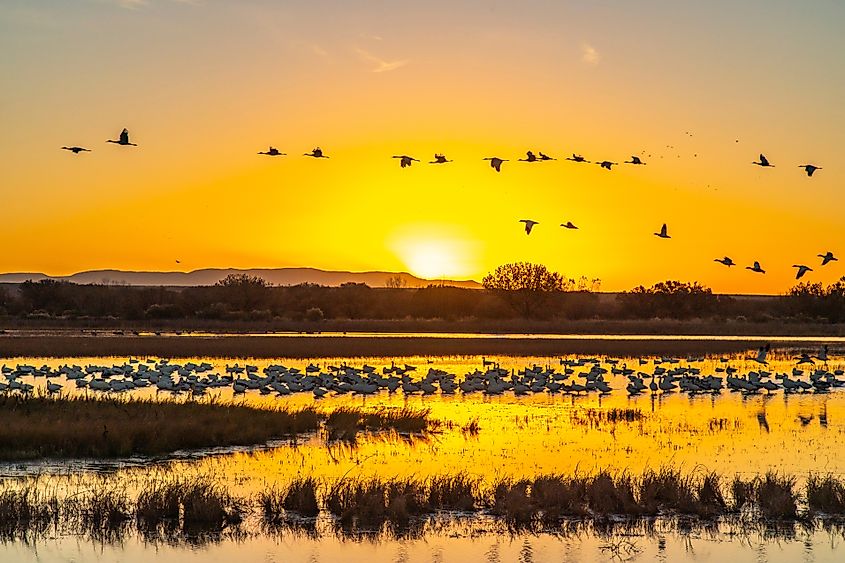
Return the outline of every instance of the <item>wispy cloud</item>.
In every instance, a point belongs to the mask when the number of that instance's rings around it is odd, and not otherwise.
[[[582,61],[586,64],[592,65],[596,65],[601,61],[601,56],[597,49],[591,45],[586,43],[582,43],[581,47],[582,55]]]
[[[361,48],[356,48],[355,50],[359,57],[366,62],[375,65],[370,71],[376,73],[389,72],[405,66],[409,62],[407,59],[390,61],[384,60]]]
[[[124,8],[134,10],[150,5],[153,0],[99,0],[100,2],[117,5]],[[201,5],[204,0],[167,0],[174,3],[195,5]]]

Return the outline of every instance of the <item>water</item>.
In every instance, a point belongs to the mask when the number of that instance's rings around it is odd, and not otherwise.
[[[184,453],[167,460],[84,460],[0,464],[0,476],[40,475],[45,486],[94,487],[102,478],[131,490],[146,477],[158,473],[208,476],[244,498],[267,488],[286,484],[295,476],[313,476],[328,481],[343,477],[424,477],[463,471],[487,484],[503,476],[523,477],[554,473],[588,473],[601,469],[636,473],[670,464],[686,473],[716,471],[724,475],[755,475],[771,470],[797,476],[800,485],[811,471],[845,476],[845,392],[745,395],[723,391],[720,395],[643,395],[629,398],[624,391],[625,377],[608,378],[617,391],[607,396],[530,395],[526,396],[438,395],[424,396],[381,393],[373,396],[330,396],[317,402],[309,392],[278,398],[250,393],[236,400],[228,389],[213,391],[218,401],[238,400],[253,404],[317,405],[327,410],[340,406],[429,408],[432,418],[447,423],[437,432],[426,436],[362,435],[355,444],[327,444],[318,436],[302,437],[294,443],[285,441],[256,450],[230,449]],[[403,540],[387,535],[366,539],[341,537],[336,534],[255,533],[256,523],[245,525],[246,536],[222,537],[199,546],[182,543],[150,543],[130,533],[111,543],[57,532],[32,542],[7,541],[0,546],[0,561],[139,561],[143,559],[225,561],[236,559],[268,561],[602,561],[614,560],[667,561],[833,561],[843,535],[838,531],[793,529],[787,533],[748,529],[739,525],[683,533],[674,527],[606,533],[587,528],[568,534],[512,534],[482,517],[460,524],[450,521]],[[314,360],[317,364],[415,364],[423,374],[430,366],[461,375],[481,366],[481,357],[334,358]],[[5,363],[40,365],[123,363],[127,358],[13,358]],[[558,358],[492,357],[507,369],[558,362]],[[634,421],[607,422],[590,415],[612,409],[632,409],[641,413]],[[790,372],[795,363],[789,350],[771,358],[769,371]],[[209,361],[219,373],[235,359],[173,358],[174,363]],[[753,368],[749,352],[728,357],[730,364],[745,372]],[[281,359],[249,361],[259,367],[278,363],[303,368],[311,361]],[[696,362],[705,375],[724,364],[715,356]],[[637,369],[652,369],[629,357],[620,361]],[[481,430],[472,435],[461,428],[475,420]],[[146,388],[136,394],[153,397],[155,392]],[[842,368],[842,361],[832,361],[829,369]],[[45,379],[28,379],[43,388]]]

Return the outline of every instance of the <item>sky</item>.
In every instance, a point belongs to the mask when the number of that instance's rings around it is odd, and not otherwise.
[[[90,269],[190,270],[208,267],[314,267],[326,269],[407,271],[428,278],[480,279],[500,263],[536,261],[570,277],[600,278],[602,290],[616,291],[666,280],[698,281],[721,293],[783,293],[795,283],[793,263],[814,267],[803,280],[830,283],[845,275],[845,164],[838,158],[845,143],[845,4],[836,0],[793,1],[478,1],[62,0],[4,0],[0,5],[0,192],[1,271],[62,275]],[[562,159],[573,153],[619,163],[641,155],[646,166],[619,164],[610,171]],[[539,163],[518,162],[528,150],[545,152],[559,160]],[[126,126],[137,148],[108,144]],[[403,170],[392,156],[404,153],[422,160]],[[818,255],[830,250],[844,259],[821,268]],[[497,174],[482,157],[509,158]],[[808,163],[823,167],[811,179],[797,166]],[[730,269],[713,261],[727,254],[739,265]],[[76,155],[59,149],[77,144],[93,151]],[[759,275],[744,269],[757,259],[768,273]],[[330,159],[301,156],[318,145]],[[455,162],[429,166],[435,151]],[[751,165],[763,151],[774,168]],[[540,222],[528,236],[519,218]],[[271,145],[289,156],[258,156]],[[671,240],[653,236],[667,222]],[[569,220],[580,229],[560,229]]]

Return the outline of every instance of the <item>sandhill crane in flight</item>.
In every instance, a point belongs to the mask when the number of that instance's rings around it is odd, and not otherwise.
[[[107,140],[107,142],[118,144],[124,146],[137,146],[136,144],[129,141],[129,132],[125,127],[120,134],[118,140]]]
[[[313,149],[311,153],[304,153],[304,156],[307,156],[317,158],[329,158],[328,156],[324,155],[322,149],[319,147],[317,147]]]
[[[794,268],[798,268],[796,275],[796,280],[801,278],[802,277],[809,271],[814,271],[809,267],[805,265],[793,265]]]
[[[642,161],[640,157],[639,157],[635,155],[633,156],[632,156],[630,161],[625,161],[625,163],[636,165],[645,165],[646,163]]]
[[[503,159],[496,157],[486,157],[482,160],[490,160],[490,165],[495,171],[500,172],[502,163],[507,162],[507,159]]]
[[[803,168],[805,171],[808,177],[812,177],[815,171],[823,168],[810,164],[803,164],[805,165],[800,165],[799,168]]]
[[[767,158],[766,158],[764,154],[761,153],[759,156],[760,161],[758,163],[757,161],[751,163],[762,167],[774,167],[774,165],[771,165]]]
[[[672,237],[667,233],[667,224],[664,223],[661,228],[659,232],[655,233],[652,233],[659,238],[668,239]]]
[[[431,161],[428,163],[433,164],[441,164],[451,162],[453,161],[446,159],[445,155],[436,153],[434,156],[434,161]]]
[[[755,261],[752,266],[746,266],[745,269],[747,269],[753,272],[765,274],[766,272],[767,271],[763,270],[759,262]]]
[[[556,159],[547,155],[542,152],[539,152],[539,160],[546,161],[552,160],[556,160]]]
[[[526,154],[526,158],[522,159],[519,159],[519,161],[530,162],[537,162],[538,160],[537,156],[531,151],[527,151]]]
[[[577,229],[579,228],[570,221],[568,221],[565,223],[560,224],[560,226],[565,228],[568,229]]]
[[[597,162],[598,165],[603,168],[609,170],[611,170],[613,165],[616,165],[617,163],[605,160],[606,161]]]
[[[405,155],[395,155],[391,158],[400,159],[400,167],[403,168],[411,166],[412,162],[419,162],[419,160],[409,156]]]
[[[261,155],[276,156],[282,156],[286,155],[286,153],[282,153],[276,148],[272,146],[270,146],[267,151],[263,151],[256,153]]]
[[[824,266],[828,264],[829,262],[834,261],[838,261],[838,260],[831,251],[828,251],[824,254],[819,254],[818,257],[822,258],[822,264],[820,265]]]
[[[583,156],[573,153],[571,157],[567,157],[566,160],[567,160],[580,163],[588,163],[591,161],[586,160]]]
[[[527,235],[530,235],[533,228],[536,224],[540,224],[538,222],[533,220],[527,219],[522,219],[518,221],[521,222],[525,224],[525,231]]]
[[[64,146],[60,149],[71,151],[75,154],[79,154],[81,152],[91,152],[91,150],[83,147],[75,146]]]
[[[715,259],[714,261],[718,262],[726,266],[730,267],[735,265],[735,263],[730,257],[726,256],[720,259]]]

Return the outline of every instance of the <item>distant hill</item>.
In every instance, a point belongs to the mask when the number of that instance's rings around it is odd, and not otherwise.
[[[432,284],[477,289],[482,285],[472,280],[430,280],[419,278],[408,273],[376,271],[368,272],[328,271],[312,268],[236,269],[217,269],[211,268],[184,272],[158,272],[107,270],[97,270],[81,272],[67,276],[49,276],[42,273],[12,273],[0,274],[0,283],[21,283],[28,280],[52,279],[80,284],[110,284],[140,286],[196,286],[213,285],[230,274],[243,273],[260,277],[273,285],[296,285],[304,283],[311,283],[327,286],[337,286],[347,282],[364,283],[371,287],[384,287],[389,278],[399,276],[407,287],[424,287]]]

